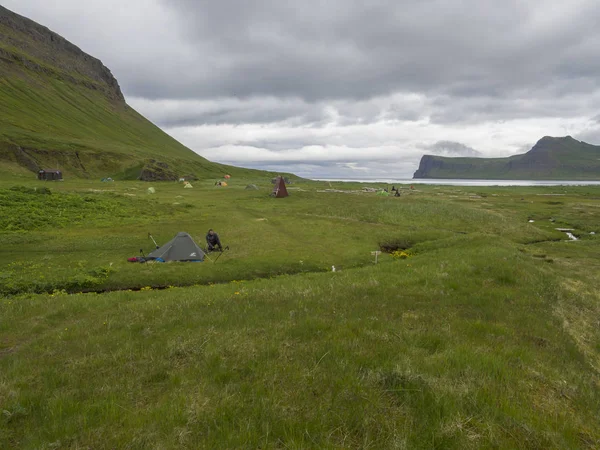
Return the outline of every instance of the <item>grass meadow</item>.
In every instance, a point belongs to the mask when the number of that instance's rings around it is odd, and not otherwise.
[[[292,448],[505,449],[600,448],[600,236],[600,187],[505,187],[400,186],[401,197],[383,197],[362,191],[359,183],[298,182],[289,186],[289,198],[271,199],[269,180],[232,179],[227,188],[216,188],[213,180],[196,181],[192,190],[175,183],[70,181],[45,183],[14,178],[0,182],[0,448],[49,449]],[[190,233],[202,247],[207,228],[214,228],[230,248],[216,262],[133,264],[125,259],[153,249],[150,232],[161,245],[181,230]],[[382,245],[403,251],[381,254],[376,265],[372,253]],[[558,228],[570,228],[579,241],[570,241]],[[249,181],[259,185],[259,191],[244,190]]]

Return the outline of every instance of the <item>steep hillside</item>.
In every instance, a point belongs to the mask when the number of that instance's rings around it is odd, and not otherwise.
[[[54,168],[59,166],[66,176],[95,177],[137,178],[144,169],[157,170],[170,177],[193,173],[198,176],[219,176],[226,172],[237,174],[252,172],[259,176],[259,171],[251,171],[213,163],[201,157],[172,138],[127,105],[117,81],[103,64],[49,29],[0,6],[0,172],[36,173],[40,168]]]
[[[503,158],[494,158],[446,157],[425,155],[421,158],[419,169],[414,173],[414,178],[437,178],[442,179],[455,178],[478,179],[501,179],[596,180],[600,180],[600,147],[578,141],[568,136],[560,138],[548,137],[541,138],[530,151],[524,154]]]

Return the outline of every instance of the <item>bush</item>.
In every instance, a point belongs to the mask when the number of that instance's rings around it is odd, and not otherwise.
[[[69,293],[74,293],[84,291],[91,291],[102,288],[109,278],[113,270],[110,266],[105,266],[95,267],[88,270],[75,271],[66,279],[41,280],[23,276],[24,271],[28,270],[30,272],[40,270],[40,264],[24,263],[14,263],[8,266],[8,270],[1,275],[0,280],[0,296],[4,295],[7,296],[28,293],[47,293],[53,296]]]
[[[0,189],[0,232],[18,232],[42,229],[52,229],[70,227],[77,225],[96,226],[112,225],[117,219],[139,222],[144,219],[150,220],[156,217],[156,209],[151,201],[135,201],[119,195],[110,193],[100,194],[56,193],[50,196],[50,189],[44,187],[36,189],[22,186],[16,186],[9,189]],[[178,210],[188,209],[194,205],[177,208],[165,205],[161,207],[161,214],[172,214]]]
[[[51,190],[49,188],[45,187],[36,188],[32,188],[24,186],[14,186],[10,188],[10,191],[22,193],[27,194],[50,195],[51,194]]]
[[[379,243],[379,246],[382,251],[386,253],[392,253],[396,251],[401,250],[401,251],[406,250],[410,248],[414,245],[414,242],[404,238],[395,238],[397,239],[392,239],[385,241]]]

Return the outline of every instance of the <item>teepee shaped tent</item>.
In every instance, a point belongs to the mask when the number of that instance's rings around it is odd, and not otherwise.
[[[179,232],[173,239],[159,248],[149,254],[147,259],[167,262],[170,261],[203,261],[205,255],[201,248],[197,245],[189,234],[184,232]]]
[[[287,197],[288,193],[286,187],[283,177],[279,176],[276,178],[275,185],[273,191],[271,195],[274,197],[278,198]]]

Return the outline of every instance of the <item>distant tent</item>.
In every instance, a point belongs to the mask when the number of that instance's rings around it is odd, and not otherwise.
[[[192,184],[190,182],[186,181],[184,183],[184,188],[193,188]]]
[[[224,177],[225,179],[229,179],[232,177],[229,175],[225,175]]]
[[[273,191],[271,195],[272,196],[276,198],[280,198],[287,197],[288,193],[286,187],[283,177],[279,176],[276,178],[275,185]]]
[[[292,182],[289,178],[285,177],[282,177],[285,183],[288,184],[292,184]],[[271,182],[272,184],[276,184],[278,179],[280,176],[277,177],[273,178],[272,177]]]
[[[43,169],[38,172],[38,179],[46,181],[51,180],[61,180],[63,179],[62,172],[58,170],[50,169]]]
[[[172,240],[150,253],[147,258],[149,260],[154,260],[162,262],[177,261],[185,261],[192,262],[203,261],[205,255],[202,249],[197,245],[189,234],[185,232],[179,232]]]
[[[379,191],[378,191],[376,195],[383,196],[389,196],[389,193],[387,191],[383,190]]]
[[[252,184],[246,186],[245,190],[257,190],[259,189],[256,185]]]

